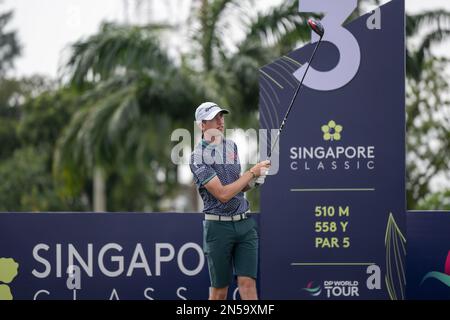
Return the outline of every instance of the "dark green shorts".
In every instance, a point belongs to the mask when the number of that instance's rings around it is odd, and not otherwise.
[[[246,276],[256,279],[257,275],[258,261],[258,234],[255,220],[250,218],[235,222],[231,221],[215,221],[207,220],[203,221],[204,228],[203,239],[203,248],[207,260],[212,287],[217,288],[223,288],[229,286],[233,278],[233,273],[237,276]]]

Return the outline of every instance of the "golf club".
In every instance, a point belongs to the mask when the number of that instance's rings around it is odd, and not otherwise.
[[[274,149],[279,140],[279,137],[286,124],[287,120],[292,108],[296,98],[302,86],[307,73],[314,58],[318,48],[319,47],[325,32],[323,25],[318,21],[311,18],[307,21],[309,26],[320,38],[318,42],[308,63],[307,67],[303,76],[294,94],[287,111],[285,116],[278,131],[275,142],[273,143],[267,160],[270,160]],[[256,180],[255,185],[259,185]]]

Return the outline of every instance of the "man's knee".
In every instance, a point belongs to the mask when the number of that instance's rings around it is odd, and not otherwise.
[[[256,287],[256,283],[255,279],[248,277],[238,277],[238,285],[240,294],[242,299],[245,300],[253,300],[257,299]]]
[[[238,277],[238,284],[239,288],[248,289],[256,288],[256,283],[255,279],[248,277]]]
[[[223,287],[225,288],[211,288],[210,292],[210,296],[209,299],[212,300],[226,300],[228,291],[228,287]]]

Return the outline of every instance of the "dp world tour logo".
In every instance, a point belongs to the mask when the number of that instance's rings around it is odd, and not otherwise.
[[[343,126],[336,124],[336,122],[332,120],[330,121],[329,121],[327,125],[322,125],[321,129],[323,133],[323,139],[326,141],[337,141],[341,140],[341,133],[343,130]]]
[[[424,281],[430,278],[433,278],[440,281],[448,287],[450,287],[450,250],[446,259],[446,260],[444,268],[444,273],[439,272],[435,271],[428,272],[424,277],[421,282],[421,286],[424,282]]]
[[[17,276],[19,264],[11,258],[0,258],[0,300],[12,300],[13,298],[10,287],[8,286],[14,279]]]
[[[322,290],[321,286],[314,286],[314,282],[312,281],[310,281],[305,288],[301,289],[307,292],[312,296],[318,296],[321,294]]]

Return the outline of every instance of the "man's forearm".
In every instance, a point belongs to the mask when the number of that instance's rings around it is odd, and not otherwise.
[[[229,201],[240,192],[244,192],[244,190],[248,185],[249,183],[254,177],[252,173],[248,171],[246,171],[239,179],[232,183],[223,187],[223,194],[222,199],[221,201],[225,203]]]

